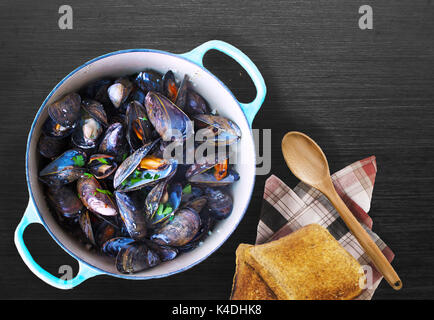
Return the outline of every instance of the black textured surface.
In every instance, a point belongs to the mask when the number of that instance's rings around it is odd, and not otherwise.
[[[368,3],[357,1],[182,1],[70,1],[74,11],[74,29],[62,31],[57,27],[58,9],[65,1],[38,1],[30,2],[6,0],[0,2],[0,102],[2,113],[0,117],[0,238],[0,298],[111,298],[158,299],[173,298],[226,299],[230,293],[235,262],[234,252],[240,242],[254,243],[265,176],[258,177],[252,201],[244,219],[236,231],[222,247],[203,263],[183,273],[168,278],[149,281],[129,281],[103,276],[89,280],[72,291],[61,291],[50,287],[34,276],[22,262],[13,244],[13,232],[25,209],[28,199],[24,169],[26,137],[34,116],[45,96],[69,72],[89,59],[111,51],[130,48],[153,48],[179,53],[187,51],[210,39],[221,39],[238,47],[254,61],[264,76],[268,89],[267,99],[254,122],[254,128],[272,128],[272,171],[293,187],[297,181],[286,169],[280,150],[280,140],[289,129],[306,132],[322,146],[334,171],[354,161],[373,154],[377,156],[378,170],[371,211],[375,230],[397,254],[394,264],[404,283],[404,289],[395,293],[384,281],[373,298],[434,298],[434,250],[432,241],[434,229],[434,143],[434,18],[434,7],[431,1],[369,1],[374,10],[374,31],[361,31],[358,27],[358,6]],[[31,226],[24,236],[30,250],[40,264],[54,274],[61,264],[77,264],[58,247],[41,226]],[[205,62],[233,91],[242,101],[249,101],[256,94],[248,77],[226,58],[211,52]]]

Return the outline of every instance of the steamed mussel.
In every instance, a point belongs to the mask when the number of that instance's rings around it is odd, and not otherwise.
[[[121,273],[133,273],[148,269],[178,256],[200,245],[211,232],[216,222],[229,216],[233,208],[231,185],[240,178],[227,154],[222,157],[213,155],[212,148],[231,148],[241,139],[241,131],[233,121],[212,111],[205,98],[196,90],[188,75],[177,76],[172,70],[159,71],[147,69],[137,74],[108,79],[96,80],[77,92],[68,94],[48,106],[48,113],[38,144],[38,149],[41,154],[39,180],[44,184],[46,198],[58,222],[92,250],[113,258],[116,269]],[[207,148],[203,155],[199,155],[202,145]],[[180,157],[175,153],[180,150],[184,154]],[[187,161],[187,154],[193,158],[192,162]],[[190,138],[194,138],[193,143],[187,145]],[[200,139],[194,135],[201,132]]]
[[[81,117],[79,123],[77,127],[74,131],[72,135],[72,142],[78,147],[84,149],[94,148],[97,146],[98,140],[103,132],[104,128],[108,126],[107,120],[107,116],[105,112],[104,108],[102,104],[96,101],[92,100],[86,100],[82,102],[82,108]]]
[[[98,214],[106,216],[113,216],[118,214],[117,209],[111,196],[111,192],[102,188],[100,184],[93,175],[89,174],[80,178],[77,183],[77,191],[80,198],[85,206],[91,211]]]
[[[87,167],[89,172],[97,179],[104,179],[108,177],[116,171],[117,165],[113,156],[106,154],[94,154],[90,156]]]
[[[133,89],[133,85],[129,79],[125,77],[116,80],[115,83],[110,86],[107,90],[108,96],[115,108],[119,108],[123,102],[125,102],[132,90]]]
[[[80,112],[81,97],[76,93],[71,93],[51,104],[47,107],[48,111],[48,117],[43,126],[43,130],[45,134],[49,136],[54,137],[62,138],[68,136],[73,130],[80,116],[79,110]]]
[[[84,167],[87,155],[83,151],[76,149],[72,149],[66,151],[47,165],[40,171],[39,175],[39,179],[48,185],[54,185],[58,186],[70,183],[80,178],[85,171]]]

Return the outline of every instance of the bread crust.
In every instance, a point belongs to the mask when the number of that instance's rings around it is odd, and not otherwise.
[[[250,246],[244,249],[244,259],[259,275],[271,289],[278,299],[287,300],[346,300],[356,298],[362,291],[358,281],[363,275],[361,267],[357,260],[352,257],[326,229],[317,224],[311,224],[275,241],[257,246]]]
[[[233,280],[232,290],[230,300],[276,300],[277,298],[273,291],[269,287],[262,279],[256,271],[249,265],[245,263],[245,254],[246,250],[254,246],[246,244],[240,244],[236,251],[236,268]]]

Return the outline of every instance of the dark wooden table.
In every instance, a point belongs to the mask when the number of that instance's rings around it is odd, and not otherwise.
[[[164,279],[148,281],[126,281],[105,276],[97,277],[70,291],[61,291],[50,287],[34,276],[22,262],[13,243],[13,233],[25,209],[28,199],[24,170],[26,139],[32,120],[42,101],[59,80],[76,67],[92,58],[108,52],[129,48],[153,48],[179,53],[187,51],[210,39],[222,39],[240,48],[257,64],[265,79],[269,93],[252,127],[272,129],[272,172],[292,186],[298,181],[288,172],[280,151],[280,139],[289,130],[301,130],[316,139],[328,156],[333,171],[369,155],[377,155],[378,172],[370,214],[374,220],[374,229],[396,253],[394,264],[404,283],[403,291],[395,292],[383,282],[375,295],[374,299],[434,298],[434,293],[434,187],[434,5],[430,1],[327,1],[317,2],[281,0],[277,1],[70,1],[74,14],[73,30],[60,30],[58,26],[58,8],[64,1],[29,2],[6,0],[0,3],[0,138],[0,298],[131,298],[135,299],[196,298],[225,299],[229,296],[234,268],[234,251],[240,242],[254,243],[265,176],[258,176],[250,206],[244,219],[236,231],[222,247],[203,263],[183,273]],[[31,252],[43,267],[56,275],[59,265],[72,264],[77,270],[77,264],[57,246],[41,226],[31,226],[24,235]],[[206,65],[229,86],[240,100],[248,102],[256,94],[251,82],[235,63],[220,54],[210,53],[206,58]],[[369,3],[374,9],[374,29],[361,31],[358,26],[358,7]]]

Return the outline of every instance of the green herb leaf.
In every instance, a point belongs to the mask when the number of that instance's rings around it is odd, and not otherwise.
[[[133,176],[136,178],[140,176],[141,172],[137,169],[133,172]]]
[[[192,193],[192,191],[191,184],[188,184],[183,188],[182,193],[187,195]]]
[[[101,163],[105,164],[109,164],[107,160],[103,158],[97,158],[96,160],[100,162]]]
[[[153,178],[151,174],[148,172],[144,175],[145,180],[146,179],[152,179]]]
[[[143,179],[139,178],[131,178],[129,181],[130,185],[133,185],[141,181]]]
[[[93,178],[93,175],[89,173],[85,172],[87,173],[84,173],[84,177],[85,176],[89,178]]]
[[[122,161],[123,161],[128,157],[128,153],[124,153],[122,157]]]
[[[148,121],[148,118],[144,116],[143,117],[139,117],[139,119],[141,119],[143,121]]]
[[[81,155],[77,155],[72,158],[72,159],[75,165],[81,167],[85,165],[84,157]]]
[[[156,215],[159,216],[163,213],[164,205],[160,203],[158,208],[156,212]]]
[[[155,180],[159,179],[160,177],[160,175],[159,174],[155,174],[153,178]]]
[[[96,188],[96,190],[100,193],[107,194],[105,195],[113,196],[113,194],[108,190]]]
[[[169,205],[167,205],[164,209],[163,214],[162,212],[163,216],[166,216],[173,212],[173,208]]]

